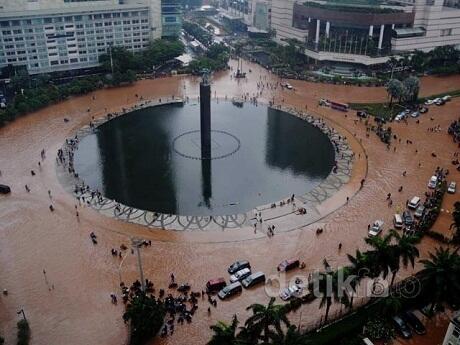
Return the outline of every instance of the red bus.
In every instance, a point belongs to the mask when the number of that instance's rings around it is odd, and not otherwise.
[[[349,105],[347,104],[331,101],[329,101],[330,105],[331,108],[334,109],[345,112],[348,112],[349,109]]]

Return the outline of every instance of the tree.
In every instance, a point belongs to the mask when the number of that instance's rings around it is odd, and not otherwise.
[[[206,345],[234,345],[236,338],[236,332],[237,326],[239,322],[235,314],[232,319],[232,323],[229,325],[224,322],[220,321],[215,325],[209,327],[214,333],[211,339]]]
[[[404,93],[406,101],[411,102],[416,102],[418,98],[418,95],[420,87],[420,83],[418,78],[414,76],[410,76],[403,81],[404,89]]]
[[[382,304],[382,313],[386,315],[394,315],[400,312],[402,308],[402,303],[401,299],[397,296],[394,296],[390,294],[390,295],[384,298]]]
[[[419,257],[419,251],[416,245],[421,241],[421,237],[417,235],[407,235],[405,234],[401,235],[393,229],[389,231],[393,237],[397,241],[392,250],[396,259],[395,264],[397,265],[393,267],[391,284],[389,285],[391,286],[393,285],[397,271],[399,271],[400,267],[400,261],[402,261],[403,267],[407,268],[410,263],[413,269],[415,264],[415,259]]]
[[[311,343],[308,340],[305,335],[303,335],[298,331],[296,326],[292,325],[290,326],[289,326],[287,330],[286,335],[282,335],[274,334],[272,337],[272,343],[278,345],[307,345]]]
[[[452,215],[454,222],[451,224],[450,229],[455,228],[455,232],[454,237],[456,239],[460,239],[460,202],[458,201],[454,203],[454,210],[452,213]]]
[[[424,266],[424,269],[420,272],[423,278],[422,283],[425,291],[428,291],[432,299],[432,304],[430,310],[431,314],[433,312],[435,304],[444,300],[453,301],[458,300],[460,295],[460,258],[458,254],[458,249],[451,252],[449,248],[441,248],[436,249],[434,254],[432,253],[429,254],[430,259],[421,260],[421,262]]]
[[[390,107],[392,104],[394,98],[400,99],[403,96],[404,92],[404,87],[400,80],[395,79],[391,79],[388,83],[386,89],[388,94],[390,98]]]
[[[369,257],[370,261],[369,265],[370,271],[369,273],[371,277],[376,277],[382,274],[385,280],[388,275],[391,267],[395,266],[395,260],[393,247],[391,245],[391,241],[393,237],[393,233],[389,233],[382,237],[377,236],[371,237],[367,237],[365,240],[366,243],[371,246],[372,250],[368,252]]]
[[[123,315],[124,322],[130,322],[130,345],[138,345],[143,344],[158,333],[164,322],[164,318],[166,313],[163,302],[157,300],[152,296],[147,296],[143,291],[130,297],[125,313]]]
[[[286,316],[287,310],[284,305],[274,305],[275,299],[272,296],[267,306],[259,304],[253,304],[246,308],[247,310],[251,310],[253,314],[246,321],[245,325],[249,332],[256,338],[262,339],[264,343],[267,343],[274,331],[269,328],[274,327],[278,335],[282,335],[283,333],[281,326],[283,324],[290,327],[290,323]]]
[[[332,270],[328,262],[324,258],[323,263],[326,271],[317,273],[313,277],[313,284],[314,290],[313,292],[315,296],[321,295],[321,299],[319,307],[320,309],[325,306],[326,308],[324,321],[327,322],[329,314],[330,308],[333,302],[337,302],[341,301],[341,297],[345,298],[345,291],[339,291],[338,280],[338,273]]]

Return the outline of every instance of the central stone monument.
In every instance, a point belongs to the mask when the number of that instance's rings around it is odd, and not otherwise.
[[[201,156],[202,160],[211,160],[211,88],[209,80],[209,71],[205,70],[203,73],[202,81],[200,83],[200,122],[201,144]]]

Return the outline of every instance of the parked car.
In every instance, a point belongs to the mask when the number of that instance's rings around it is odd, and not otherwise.
[[[405,225],[407,226],[411,226],[413,223],[413,219],[410,212],[406,210],[406,211],[403,212],[403,216],[402,217]]]
[[[228,268],[228,273],[231,274],[233,274],[243,269],[243,268],[247,268],[251,269],[250,264],[247,260],[239,260],[235,262]]]
[[[398,316],[394,316],[392,319],[395,327],[396,329],[400,334],[403,338],[408,339],[412,337],[412,333],[409,327],[406,323],[402,318]]]
[[[419,111],[415,111],[411,113],[411,117],[414,118],[416,118],[420,116],[420,112]]]
[[[251,272],[249,268],[245,268],[241,270],[230,276],[230,282],[233,283],[239,281],[240,281],[245,278],[251,274]]]
[[[422,205],[420,205],[416,210],[414,214],[414,217],[417,218],[421,218],[423,216],[425,209],[426,208]]]
[[[430,99],[426,100],[424,104],[426,105],[430,105],[434,104],[434,100]]]
[[[445,104],[445,101],[442,99],[440,98],[436,100],[435,103],[437,106],[441,106]]]
[[[289,260],[284,260],[278,265],[277,270],[280,272],[286,272],[292,269],[296,268],[300,266],[300,261],[297,259],[287,259]]]
[[[420,198],[418,197],[414,197],[409,201],[408,206],[410,209],[414,209],[414,210],[419,206],[420,202]]]
[[[368,115],[367,111],[357,111],[357,116],[361,118],[367,118],[368,116]]]
[[[6,185],[0,184],[0,194],[9,194],[11,191],[10,187]]]
[[[383,229],[384,220],[375,220],[368,233],[369,237],[377,236]]]
[[[403,227],[404,223],[402,218],[400,214],[394,214],[393,221],[394,227],[397,229],[401,229]]]
[[[446,95],[441,98],[444,102],[446,102],[450,101],[452,97],[450,95]]]
[[[302,290],[299,286],[294,284],[295,285],[293,285],[282,290],[280,294],[280,298],[285,301],[286,301],[293,297],[300,297]]]
[[[216,292],[222,289],[226,286],[226,283],[224,278],[216,278],[209,280],[206,284],[206,292],[211,293]]]
[[[242,280],[242,284],[245,288],[249,288],[258,284],[261,283],[265,282],[265,274],[262,272],[257,272],[255,273],[254,273]]]
[[[432,175],[428,183],[428,188],[434,189],[436,187],[438,180],[437,176]]]
[[[398,116],[395,117],[395,121],[399,122],[400,121],[404,120],[407,116],[404,112],[402,112],[396,115]]]
[[[424,325],[422,323],[412,311],[407,311],[402,314],[403,321],[404,320],[417,334],[422,335],[426,334],[426,329]]]
[[[365,345],[374,345],[374,343],[368,338],[363,338],[362,340],[362,344]]]
[[[319,105],[324,106],[330,106],[330,102],[326,99],[321,98],[319,101]]]
[[[375,122],[383,124],[386,124],[386,120],[385,119],[381,117],[375,116],[374,119]]]
[[[223,300],[240,293],[242,292],[242,287],[239,281],[228,285],[218,292],[218,297]]]
[[[451,183],[450,181],[447,192],[451,194],[454,194],[456,191],[456,182],[452,181]]]
[[[428,112],[428,108],[423,106],[422,105],[419,109],[419,111],[422,115],[423,114]]]

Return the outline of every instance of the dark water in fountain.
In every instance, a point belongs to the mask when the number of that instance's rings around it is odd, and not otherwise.
[[[75,155],[75,167],[81,178],[94,189],[98,189],[107,197],[127,205],[141,209],[183,215],[219,215],[245,212],[255,207],[289,197],[293,193],[300,195],[312,189],[328,176],[334,164],[334,149],[327,136],[307,122],[281,111],[247,104],[240,108],[228,102],[212,103],[212,156],[221,158],[205,161],[199,159],[200,143],[198,132],[185,133],[199,129],[199,105],[190,103],[185,105],[167,105],[140,110],[105,123],[92,134],[83,138]]]

